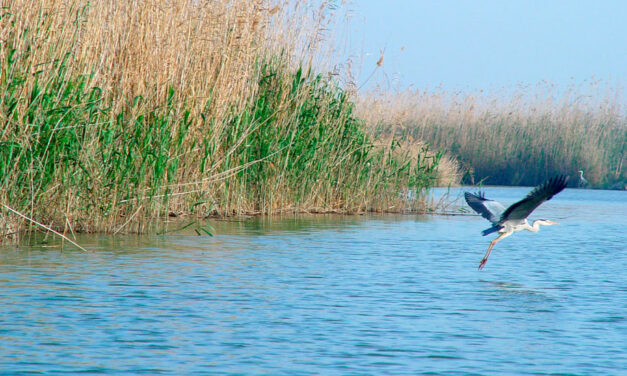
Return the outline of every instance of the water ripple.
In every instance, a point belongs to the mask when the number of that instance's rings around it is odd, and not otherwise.
[[[618,375],[627,368],[627,325],[626,228],[627,198],[624,192],[606,194],[598,191],[575,192],[567,190],[541,210],[554,210],[566,217],[561,225],[533,234],[518,234],[498,244],[483,272],[475,270],[489,240],[478,234],[487,225],[478,217],[429,217],[395,216],[351,218],[333,217],[272,220],[216,224],[218,236],[207,238],[182,234],[163,237],[83,237],[80,242],[97,251],[89,254],[36,245],[4,248],[0,254],[0,374],[57,373],[119,374],[306,375],[468,375],[503,374],[556,375]],[[516,197],[519,191],[491,191],[492,196]]]

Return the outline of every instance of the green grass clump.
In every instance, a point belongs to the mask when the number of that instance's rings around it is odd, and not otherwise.
[[[221,146],[225,150],[237,139],[239,144],[223,168],[229,171],[242,166],[250,166],[236,174],[237,188],[243,190],[235,196],[251,198],[255,207],[247,207],[245,211],[271,213],[273,207],[279,209],[305,204],[302,209],[314,211],[343,210],[347,211],[368,210],[384,210],[398,200],[399,193],[411,186],[420,189],[428,186],[434,175],[436,156],[428,163],[399,154],[392,148],[377,148],[366,133],[364,123],[355,117],[353,104],[345,92],[320,75],[298,69],[293,73],[284,74],[288,70],[272,61],[261,66],[258,90],[250,107],[233,118],[229,127],[230,132],[222,139],[228,143]],[[233,197],[233,182],[229,181],[230,194],[224,197]],[[236,202],[231,207],[243,206]]]

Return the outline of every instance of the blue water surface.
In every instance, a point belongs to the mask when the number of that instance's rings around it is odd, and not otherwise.
[[[216,229],[215,237],[201,237],[186,233],[162,236],[81,236],[77,240],[91,252],[61,246],[54,240],[33,239],[30,244],[0,248],[0,375],[43,374],[354,375],[474,375],[497,374],[550,375],[624,375],[627,366],[627,192],[567,189],[536,210],[531,217],[558,220],[559,226],[543,227],[539,233],[518,233],[497,244],[484,270],[476,270],[491,238],[479,234],[489,223],[475,215],[435,216],[312,216],[212,222]],[[486,188],[487,196],[509,204],[525,196],[529,188]],[[459,191],[451,191],[450,198],[459,197]]]

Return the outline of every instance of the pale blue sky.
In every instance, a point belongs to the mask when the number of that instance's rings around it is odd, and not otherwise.
[[[355,60],[362,60],[362,71],[359,78],[361,84],[372,71],[379,57],[379,49],[385,49],[384,73],[389,79],[400,78],[401,87],[434,88],[441,84],[447,90],[487,89],[514,86],[520,84],[535,84],[545,79],[562,87],[574,83],[578,84],[593,77],[603,79],[613,85],[627,83],[627,1],[539,1],[483,0],[479,1],[355,0],[350,3],[350,26],[344,28],[350,32],[350,49]],[[385,80],[381,71],[377,73],[377,80]]]

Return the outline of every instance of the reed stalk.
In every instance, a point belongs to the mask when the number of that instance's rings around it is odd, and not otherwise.
[[[318,3],[220,0],[209,2],[186,0],[164,1],[0,0],[0,202],[56,231],[142,232],[152,220],[184,215],[198,216],[311,212],[348,212],[423,209],[422,200],[408,202],[404,193],[409,189],[423,190],[433,182],[439,155],[433,154],[410,155],[392,144],[375,144],[363,121],[355,115],[353,96],[319,66],[321,39],[332,7],[325,2]],[[0,228],[5,234],[28,226],[22,217],[3,214]]]

